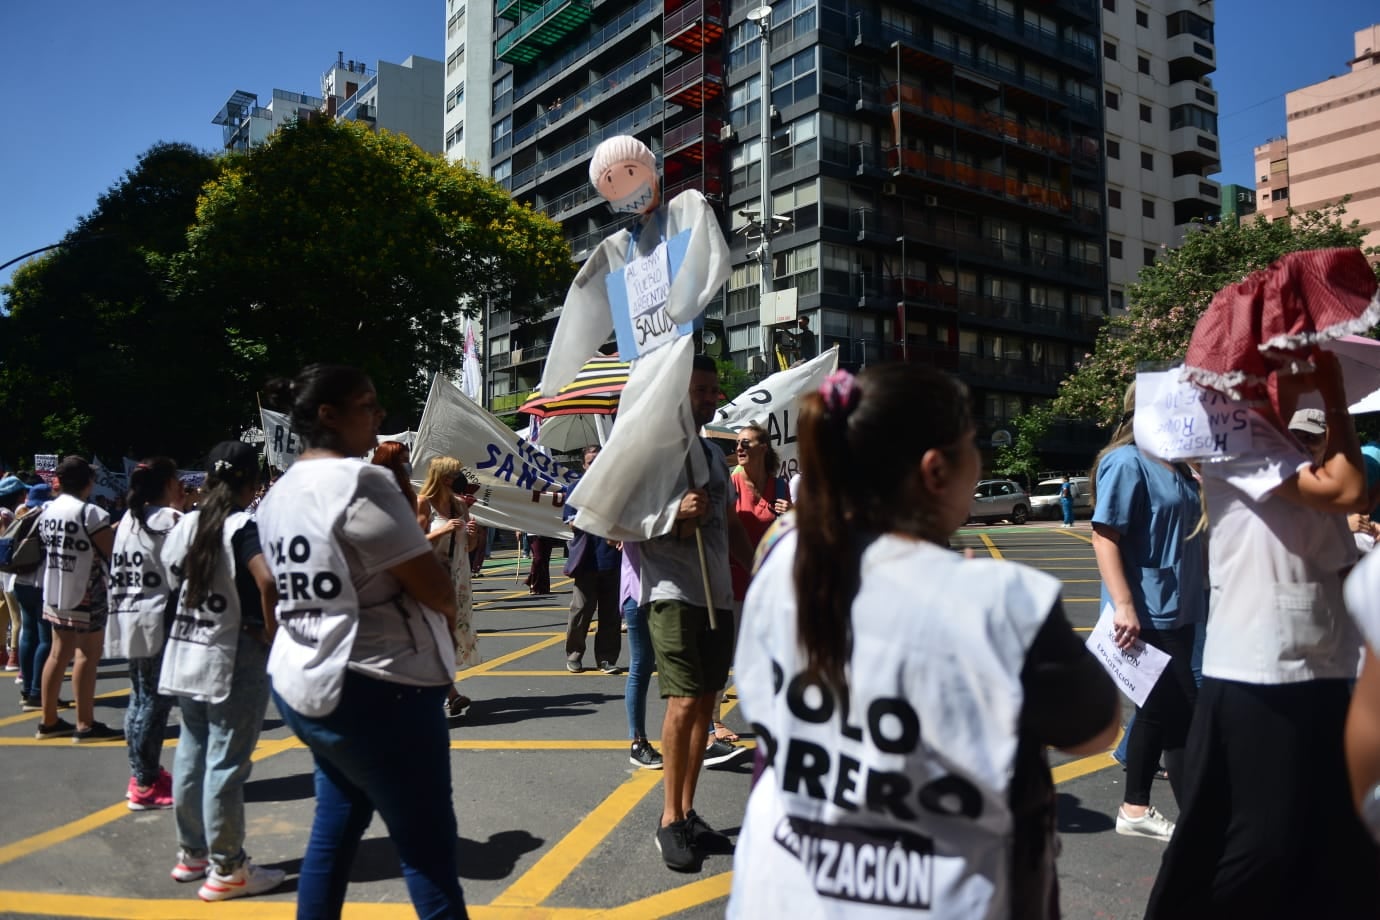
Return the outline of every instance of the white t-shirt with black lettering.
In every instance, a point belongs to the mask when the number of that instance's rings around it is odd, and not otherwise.
[[[106,568],[107,564],[91,541],[91,536],[110,527],[110,515],[98,506],[63,493],[45,506],[39,524],[46,554],[43,583],[44,609],[61,619],[73,619],[65,614],[81,611],[102,614],[107,611]]]
[[[116,530],[110,569],[110,612],[105,635],[105,654],[112,657],[139,658],[155,656],[162,650],[165,638],[165,617],[173,593],[167,571],[160,557],[166,538],[181,517],[181,513],[169,507],[148,507],[143,524],[131,510],[126,512]]]

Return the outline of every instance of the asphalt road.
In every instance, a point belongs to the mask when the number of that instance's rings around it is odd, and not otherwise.
[[[493,559],[476,585],[482,665],[461,674],[461,689],[475,701],[468,717],[452,731],[454,799],[461,835],[457,867],[475,918],[706,918],[722,916],[731,877],[731,856],[711,856],[695,876],[666,870],[651,840],[660,810],[660,773],[635,769],[628,763],[622,676],[566,672],[562,647],[570,586],[553,561],[555,595],[531,599],[517,581],[512,551]],[[292,918],[295,880],[312,815],[311,758],[270,708],[247,791],[247,849],[257,863],[287,869],[287,884],[269,895],[214,904],[197,901],[195,884],[177,884],[167,875],[177,855],[172,812],[129,812],[122,797],[130,773],[123,743],[73,745],[64,740],[34,741],[35,713],[0,716],[0,915],[120,918]],[[1106,755],[1070,758],[1053,756],[1060,800],[1062,901],[1065,917],[1138,918],[1158,866],[1162,844],[1115,835],[1112,824],[1125,773]],[[1071,532],[1046,524],[965,528],[955,541],[962,547],[1036,566],[1063,579],[1069,618],[1084,631],[1096,620],[1098,584],[1085,522]],[[386,918],[413,916],[392,846],[376,819],[355,865],[345,917]],[[705,771],[696,807],[716,828],[735,833],[745,805],[751,765]],[[101,668],[97,719],[119,725],[129,690],[122,664],[112,661]],[[1157,783],[1153,801],[1172,819],[1176,813],[1166,784]],[[648,706],[648,726],[656,736],[663,710],[654,691]],[[175,712],[163,755],[171,769],[177,729]]]

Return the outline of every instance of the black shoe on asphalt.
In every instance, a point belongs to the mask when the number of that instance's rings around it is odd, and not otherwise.
[[[748,748],[734,745],[728,742],[715,739],[706,749],[702,766],[713,767],[727,765],[735,762],[748,753]]]
[[[59,717],[52,725],[39,724],[34,735],[37,740],[70,736],[76,731],[75,726]]]
[[[668,868],[680,872],[695,871],[698,867],[698,857],[693,847],[689,836],[688,821],[684,820],[660,827],[656,831],[655,842]]]
[[[599,670],[606,674],[617,674],[621,673],[621,668],[615,663],[604,661],[599,661]]]
[[[693,809],[686,813],[685,822],[692,847],[699,852],[704,853],[731,854],[734,850],[734,846],[731,840],[725,835],[715,830],[701,817]]]
[[[632,743],[630,751],[629,760],[633,765],[646,769],[663,769],[663,756],[653,748],[650,743],[644,740],[639,740]]]
[[[582,673],[584,669],[581,660],[575,660],[567,659],[566,664],[566,670],[572,673]]]
[[[21,692],[20,699],[20,709],[24,712],[40,711],[42,708],[41,698],[36,696],[32,697],[25,696]]]
[[[72,743],[77,744],[92,742],[124,740],[124,731],[117,729],[113,729],[101,722],[94,722],[88,729],[77,729],[72,736]]]

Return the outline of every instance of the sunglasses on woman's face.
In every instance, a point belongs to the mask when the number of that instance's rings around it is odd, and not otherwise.
[[[740,439],[736,441],[736,446],[744,449],[758,446],[756,442],[748,439]]]

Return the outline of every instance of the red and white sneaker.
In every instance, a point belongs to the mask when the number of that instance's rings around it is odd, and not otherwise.
[[[178,857],[178,862],[171,871],[171,877],[178,882],[188,882],[202,879],[206,877],[210,860],[204,857],[195,857],[188,855],[184,850],[179,850]]]
[[[172,796],[172,789],[171,787],[172,777],[170,773],[160,766],[158,778],[156,780],[153,788],[161,793],[166,794],[170,799]],[[131,799],[138,786],[136,777],[131,776],[127,790],[125,794],[125,799]]]
[[[282,870],[264,868],[256,866],[247,858],[238,868],[226,875],[214,868],[209,869],[205,881],[197,893],[203,901],[216,901],[268,892],[282,883],[287,874]]]
[[[130,811],[156,810],[172,808],[175,802],[169,791],[165,791],[157,784],[142,789],[135,785],[129,794],[127,805]]]

